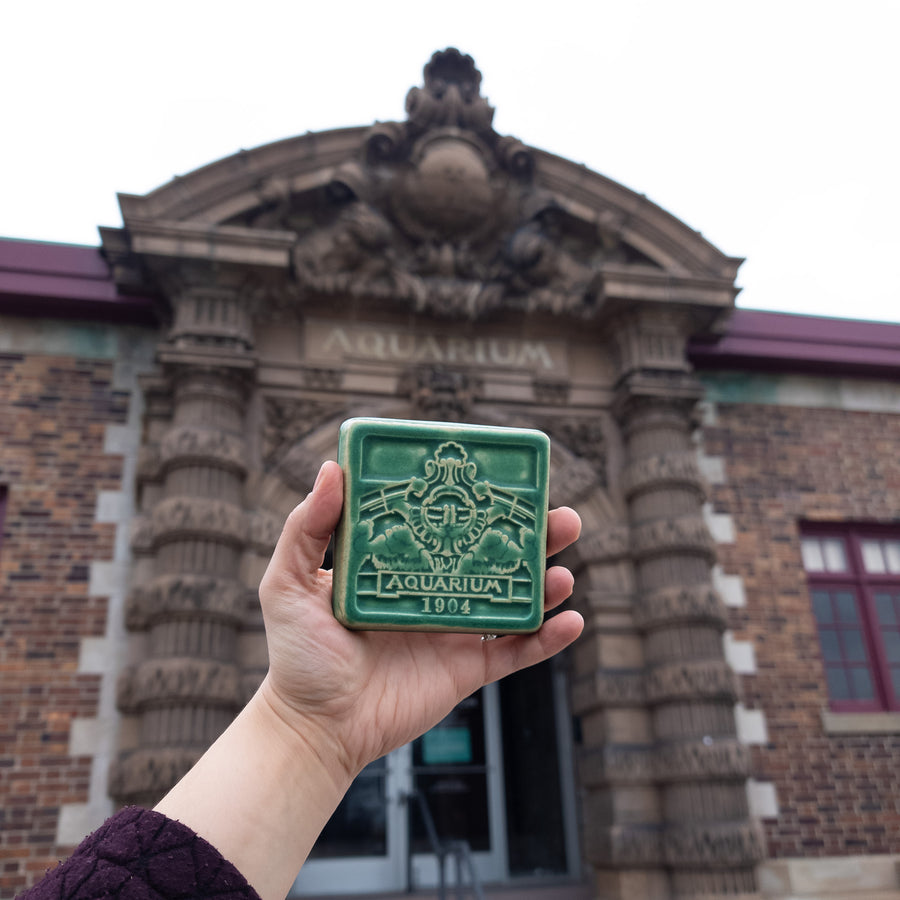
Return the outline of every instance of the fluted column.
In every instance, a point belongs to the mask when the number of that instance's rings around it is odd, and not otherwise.
[[[245,617],[246,593],[240,581],[240,561],[247,537],[247,518],[243,505],[243,483],[246,475],[245,420],[249,367],[245,358],[248,336],[235,295],[202,287],[181,292],[175,300],[175,324],[159,354],[171,403],[169,419],[147,432],[147,465],[143,515],[133,541],[135,553],[144,560],[134,567],[135,583],[129,598],[127,626],[141,637],[142,657],[121,676],[117,699],[120,710],[134,721],[133,746],[123,751],[112,769],[109,790],[121,802],[153,804],[174,784],[233,719],[244,699],[237,657],[238,631]]]
[[[662,820],[661,847],[673,898],[728,897],[751,895],[755,890],[755,865],[762,853],[758,832],[749,817],[745,786],[750,761],[737,739],[733,710],[737,695],[736,679],[724,656],[722,637],[726,621],[724,608],[710,581],[716,551],[702,515],[703,485],[695,463],[691,437],[693,408],[701,395],[700,387],[686,372],[630,372],[620,383],[616,407],[627,455],[622,485],[627,505],[635,583],[634,623],[642,630],[645,663],[644,690],[652,726],[654,779],[658,786]]]

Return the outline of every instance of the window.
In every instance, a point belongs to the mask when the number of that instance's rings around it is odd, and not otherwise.
[[[900,710],[900,532],[863,526],[830,527],[826,526],[804,526],[801,538],[801,555],[808,579],[813,612],[816,620],[831,708],[837,712]]]

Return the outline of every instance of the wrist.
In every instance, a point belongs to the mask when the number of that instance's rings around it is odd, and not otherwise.
[[[308,735],[289,724],[273,707],[261,688],[229,727],[155,809],[187,825],[219,850],[244,876],[264,900],[283,900],[321,831],[352,781],[339,765],[329,764],[323,737],[312,729]]]
[[[315,716],[302,714],[282,698],[267,675],[260,687],[248,704],[248,709],[273,742],[277,743],[288,760],[302,761],[301,772],[305,776],[311,767],[317,767],[325,778],[342,797],[360,770],[352,761],[333,729],[329,729]]]

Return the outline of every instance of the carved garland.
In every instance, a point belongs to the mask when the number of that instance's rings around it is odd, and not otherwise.
[[[232,580],[219,579],[208,575],[182,573],[158,576],[149,583],[136,587],[129,595],[126,612],[126,624],[130,630],[145,630],[157,621],[199,617],[210,620],[218,620],[237,626],[243,621],[245,605],[244,590]]]
[[[169,705],[175,703],[199,703],[237,707],[242,697],[238,667],[234,665],[215,660],[174,657],[147,660],[137,666],[125,670],[120,677],[117,687],[117,704],[120,710],[129,715],[157,705]]]

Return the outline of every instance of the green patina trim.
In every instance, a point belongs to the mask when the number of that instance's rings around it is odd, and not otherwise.
[[[900,414],[900,384],[887,380],[843,378],[826,376],[728,371],[696,373],[704,388],[706,401],[716,404],[752,404],[815,408],[829,408],[853,411]]]
[[[743,372],[720,372],[714,373],[705,372],[697,374],[704,387],[706,401],[718,403],[760,403],[773,404],[778,402],[779,377],[767,374]]]
[[[155,329],[145,329],[131,325],[120,325],[82,323],[56,319],[26,319],[18,317],[0,316],[0,352],[66,356],[95,359],[117,359],[124,349],[130,352],[137,346],[149,341],[155,342],[158,336]]]

